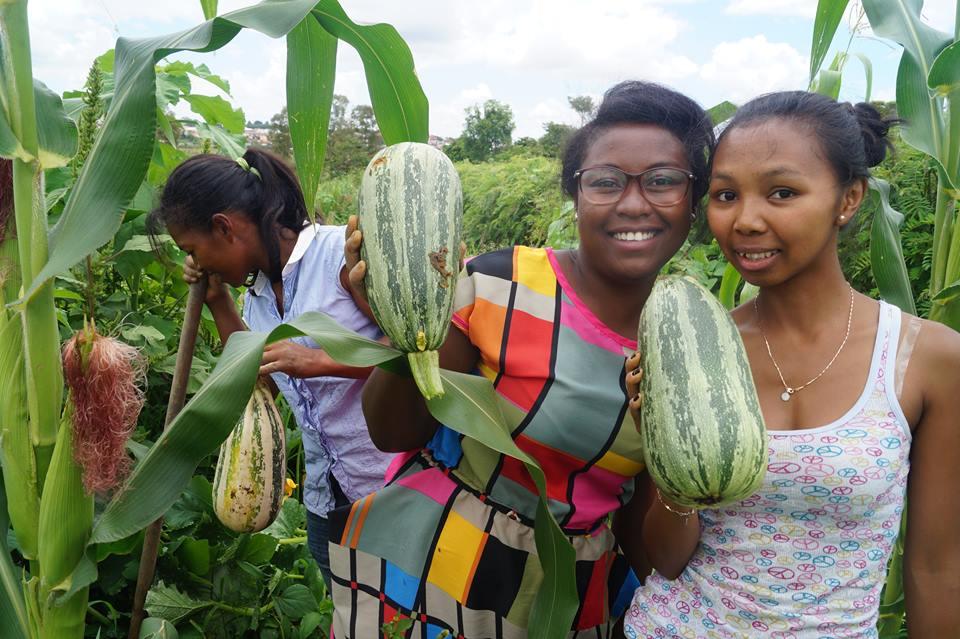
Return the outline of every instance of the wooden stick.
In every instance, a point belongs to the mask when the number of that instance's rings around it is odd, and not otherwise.
[[[165,430],[178,414],[184,405],[202,309],[207,289],[207,279],[191,284],[188,296],[173,378],[164,425]],[[154,579],[157,556],[163,520],[159,518],[147,528],[143,543],[128,639],[138,639],[142,622],[145,616],[144,604],[146,595]]]

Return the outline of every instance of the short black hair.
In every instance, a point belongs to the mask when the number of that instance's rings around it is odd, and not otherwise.
[[[583,161],[594,141],[607,129],[620,124],[654,124],[669,131],[683,144],[691,171],[695,176],[692,187],[694,210],[699,210],[702,198],[708,190],[709,174],[708,158],[715,144],[713,125],[708,115],[695,101],[676,91],[658,84],[644,81],[624,81],[612,87],[606,92],[594,118],[571,136],[564,150],[562,161],[561,180],[564,191],[573,199],[577,200],[577,181],[574,175],[582,166]]]
[[[169,177],[162,192],[159,206],[150,212],[147,219],[147,231],[153,239],[169,224],[206,231],[210,231],[213,216],[224,211],[236,211],[244,213],[257,224],[269,261],[268,275],[273,282],[279,281],[281,276],[278,227],[287,228],[299,233],[308,219],[307,210],[301,188],[294,173],[281,158],[263,149],[249,148],[242,157],[245,167],[239,161],[213,154],[199,154],[188,159],[175,168]]]
[[[825,95],[804,91],[786,91],[761,95],[739,108],[719,137],[721,141],[731,130],[777,118],[793,120],[807,126],[817,139],[841,186],[848,186],[856,180],[869,177],[869,168],[881,163],[892,146],[887,136],[891,127],[901,121],[896,118],[884,118],[870,103],[841,103]]]

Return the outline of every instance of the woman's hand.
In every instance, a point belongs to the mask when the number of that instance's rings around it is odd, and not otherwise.
[[[643,374],[642,368],[640,368],[641,357],[638,350],[628,358],[625,363],[625,386],[628,399],[628,408],[638,431],[641,431],[641,417],[640,410],[643,398],[640,389],[640,384]]]
[[[215,274],[208,275],[204,270],[197,265],[194,259],[191,255],[187,255],[184,261],[183,272],[183,278],[189,285],[200,281],[204,279],[208,280],[207,292],[204,301],[209,306],[211,302],[215,303],[224,299],[229,298],[229,292],[226,285],[222,281],[219,275]]]
[[[364,379],[369,376],[373,367],[353,367],[341,364],[332,359],[322,348],[309,347],[289,340],[283,340],[266,345],[264,350],[259,371],[260,376],[275,373],[284,373],[294,378],[333,377]]]
[[[354,297],[357,302],[367,303],[367,299],[364,281],[366,270],[366,263],[361,259],[360,250],[362,242],[362,234],[358,227],[358,219],[355,214],[348,217],[345,234],[344,255],[348,281]]]

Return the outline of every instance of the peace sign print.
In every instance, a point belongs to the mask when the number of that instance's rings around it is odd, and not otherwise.
[[[784,566],[773,566],[768,569],[767,572],[776,579],[785,580],[793,579],[795,572],[791,569]]]
[[[799,472],[801,468],[798,464],[791,462],[776,462],[768,464],[768,471],[777,474],[790,474]]]

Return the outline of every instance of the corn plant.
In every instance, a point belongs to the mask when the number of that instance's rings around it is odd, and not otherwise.
[[[905,142],[932,158],[937,168],[936,205],[934,221],[929,318],[960,330],[960,222],[957,217],[960,198],[960,1],[957,2],[956,23],[951,33],[942,32],[925,23],[921,18],[922,0],[862,0],[863,9],[874,33],[901,46],[903,50],[896,78],[896,104],[899,117],[903,119],[902,137]],[[871,227],[871,267],[881,295],[908,312],[916,312],[903,255],[898,228],[904,217],[888,205],[889,186],[884,182],[873,180],[871,185],[879,194],[879,206]],[[905,636],[902,566],[906,521],[904,516],[897,545],[891,558],[881,606],[879,632],[883,639]],[[849,0],[819,0],[811,60],[811,81],[825,56]]]
[[[136,40],[119,38],[116,48],[116,86],[100,132],[81,168],[56,226],[48,228],[44,190],[44,171],[68,165],[77,153],[77,130],[58,96],[33,78],[26,0],[0,0],[0,156],[12,160],[13,215],[5,221],[0,243],[0,378],[0,428],[5,502],[2,532],[11,524],[26,566],[16,567],[5,547],[0,557],[0,625],[6,638],[82,637],[89,585],[96,577],[94,545],[132,535],[166,510],[189,480],[198,462],[220,444],[243,409],[230,398],[252,391],[258,348],[233,339],[214,373],[157,447],[152,449],[97,519],[72,451],[72,401],[65,396],[52,280],[110,240],[122,221],[122,212],[142,184],[154,149],[157,118],[155,63],[179,50],[213,51],[227,44],[243,27],[288,40],[288,94],[296,159],[307,197],[312,198],[319,180],[332,95],[336,46],[340,39],[356,47],[364,63],[374,109],[385,141],[427,140],[427,101],[416,78],[409,49],[390,25],[361,26],[352,22],[335,0],[271,0],[215,18],[216,2],[203,3],[209,20],[195,28],[166,36]],[[248,364],[238,373],[237,358]]]

